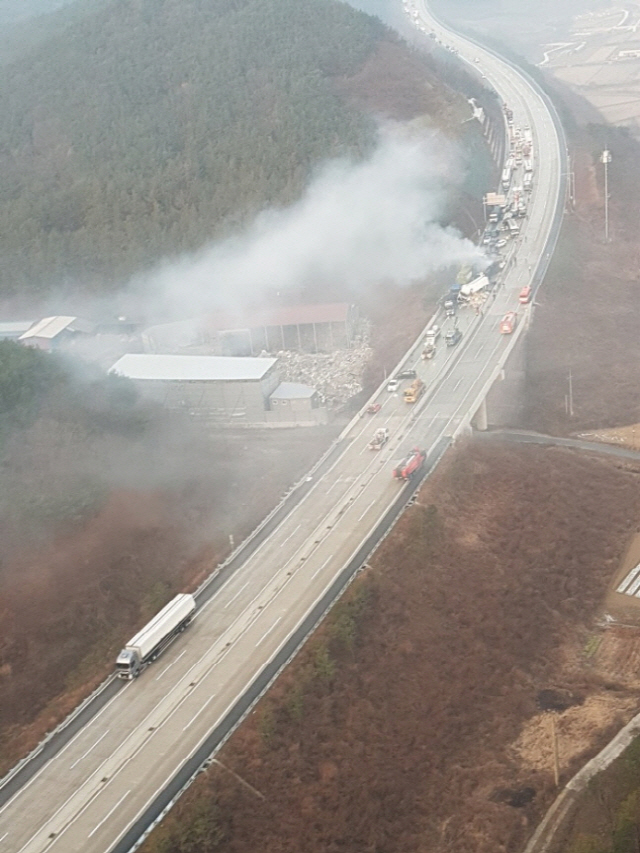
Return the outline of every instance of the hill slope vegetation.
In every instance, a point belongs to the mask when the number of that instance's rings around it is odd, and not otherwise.
[[[196,249],[213,237],[225,234],[265,207],[284,205],[298,197],[314,166],[323,159],[348,153],[357,157],[372,144],[375,126],[370,114],[380,108],[369,92],[365,109],[355,106],[344,83],[375,62],[390,70],[391,88],[397,87],[392,65],[409,51],[379,21],[340,3],[317,0],[168,0],[112,0],[73,22],[30,55],[6,67],[0,93],[0,223],[4,244],[0,295],[42,293],[63,286],[99,291],[122,284],[123,279],[165,256]],[[421,93],[419,108],[445,112],[452,98],[421,59],[412,70],[423,79],[404,82]],[[387,92],[379,113],[390,115]]]

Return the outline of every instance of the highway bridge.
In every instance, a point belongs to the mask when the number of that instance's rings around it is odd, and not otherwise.
[[[532,128],[535,164],[535,184],[521,238],[511,245],[501,283],[482,314],[461,310],[457,322],[463,337],[455,347],[439,346],[434,360],[421,361],[422,338],[413,345],[400,366],[417,370],[428,389],[416,404],[405,404],[401,392],[378,391],[379,413],[355,418],[313,472],[302,482],[247,543],[198,594],[199,610],[192,626],[136,682],[109,682],[99,696],[40,752],[9,775],[0,791],[0,853],[102,853],[132,850],[148,826],[203,764],[277,673],[373,549],[414,493],[416,483],[401,484],[390,476],[394,465],[415,445],[428,450],[428,467],[434,465],[445,448],[475,422],[482,426],[485,399],[493,383],[502,376],[509,353],[527,325],[522,321],[511,336],[499,334],[499,320],[509,310],[517,310],[520,287],[541,280],[554,247],[564,202],[565,147],[556,117],[537,86],[494,54],[446,30],[419,4],[420,21],[487,79],[513,111],[515,124]],[[391,438],[377,453],[367,447],[375,428],[387,426]],[[452,321],[434,317],[446,330]]]

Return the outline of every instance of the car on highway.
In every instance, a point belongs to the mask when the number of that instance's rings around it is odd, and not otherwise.
[[[367,407],[366,412],[367,414],[371,414],[372,415],[378,413],[381,409],[381,404],[379,403],[372,403]]]
[[[417,377],[417,373],[415,369],[405,369],[396,374],[395,378],[399,380],[412,378],[412,379]]]
[[[400,385],[400,380],[394,378],[388,381],[387,386],[387,392],[393,392],[397,391]]]
[[[445,340],[446,346],[452,347],[458,344],[462,337],[462,333],[458,327],[446,333]]]
[[[503,238],[501,238],[495,242],[495,247],[498,249],[502,248],[507,245],[507,240]]]

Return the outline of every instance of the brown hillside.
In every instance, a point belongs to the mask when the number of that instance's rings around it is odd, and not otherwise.
[[[571,707],[560,717],[562,778],[631,711],[630,687],[638,687],[636,674],[617,674],[614,684],[585,651],[607,584],[640,511],[637,470],[562,450],[477,444],[449,456],[375,557],[374,568],[355,584],[328,621],[218,757],[222,765],[214,765],[145,846],[146,853],[187,849],[243,853],[258,850],[280,853],[343,851],[479,851],[513,850],[520,846],[552,797],[554,776],[539,704],[560,698]],[[181,848],[177,838],[190,839],[193,847]]]

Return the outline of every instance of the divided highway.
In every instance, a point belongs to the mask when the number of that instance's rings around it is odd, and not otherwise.
[[[257,693],[276,671],[304,620],[317,621],[329,591],[347,566],[360,566],[378,537],[412,494],[413,488],[392,480],[392,467],[414,446],[426,448],[433,463],[447,443],[465,430],[516,337],[498,334],[499,320],[507,310],[517,310],[519,290],[545,268],[552,251],[563,204],[564,145],[543,96],[516,71],[491,54],[444,30],[422,6],[417,7],[424,24],[482,71],[514,112],[514,123],[532,129],[535,161],[535,185],[521,239],[511,245],[501,285],[481,316],[462,309],[457,320],[463,339],[451,349],[440,342],[434,360],[422,362],[420,340],[408,352],[402,367],[414,368],[427,385],[427,392],[415,405],[405,403],[401,393],[378,392],[379,413],[355,419],[322,465],[251,545],[251,553],[220,576],[201,598],[194,624],[138,680],[111,687],[109,698],[26,783],[8,793],[0,809],[0,853],[102,853],[131,850],[155,802],[190,758],[190,773],[213,746],[207,743],[214,729],[222,736],[241,696],[247,708],[246,690],[262,675]],[[377,453],[367,447],[375,428],[388,427],[391,439]]]

